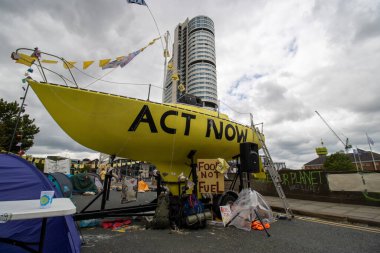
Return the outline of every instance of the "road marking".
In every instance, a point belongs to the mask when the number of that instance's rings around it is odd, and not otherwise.
[[[329,225],[347,228],[363,231],[368,232],[376,233],[380,233],[380,229],[371,227],[365,227],[349,224],[340,223],[334,222],[329,221],[316,218],[305,217],[301,216],[296,216],[296,218],[302,220],[312,222]]]

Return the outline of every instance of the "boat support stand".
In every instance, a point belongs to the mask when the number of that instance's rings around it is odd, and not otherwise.
[[[106,203],[109,199],[110,191],[111,188],[112,170],[106,173],[105,178],[103,185],[103,190],[97,195],[79,212],[73,215],[75,221],[91,219],[96,219],[110,217],[133,216],[150,216],[153,214],[145,212],[150,212],[155,210],[158,204],[154,201],[148,204],[144,204],[135,206],[124,207],[118,208],[106,209]],[[87,211],[88,208],[93,205],[94,202],[101,197],[102,197],[101,201],[101,205],[100,209],[92,211]],[[115,156],[111,156],[111,165],[113,165],[113,161]]]

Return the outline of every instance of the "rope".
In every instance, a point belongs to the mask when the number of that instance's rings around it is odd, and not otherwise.
[[[153,15],[153,14],[150,9],[147,3],[146,6],[155,24],[158,34],[160,38],[161,43],[164,54],[165,52],[164,44],[163,43],[161,34],[156,21]]]
[[[83,88],[86,88],[98,81],[101,80],[102,80],[102,78],[113,72],[113,71],[117,69],[115,68],[113,69],[107,73],[106,73],[99,78],[97,78],[92,82]]]
[[[245,114],[249,115],[251,113],[243,112],[239,112],[235,110],[231,107],[225,103],[219,100],[219,102],[220,102],[231,110],[235,112],[236,113],[241,114]]]

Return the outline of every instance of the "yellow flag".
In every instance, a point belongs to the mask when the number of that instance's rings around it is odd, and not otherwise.
[[[64,62],[63,65],[64,68],[67,69],[73,68],[76,63],[75,61],[66,61],[68,62]]]
[[[223,174],[227,172],[230,167],[228,163],[222,158],[218,158],[217,161],[216,171],[218,171],[218,172]]]
[[[40,159],[34,159],[36,160],[33,162],[38,163],[40,162]]]
[[[177,74],[173,74],[172,76],[172,80],[175,81],[179,80],[179,76]]]
[[[55,60],[50,60],[44,59],[40,61],[43,63],[50,64],[56,64],[59,62]]]
[[[83,69],[87,69],[88,67],[94,63],[94,61],[84,61],[83,64]]]
[[[150,42],[149,43],[148,45],[152,45],[153,44],[159,39],[161,38],[159,37],[157,38],[156,38]]]
[[[185,91],[185,86],[182,84],[181,83],[178,87],[178,90],[181,92]]]
[[[99,60],[99,67],[102,67],[111,61],[111,59],[101,59],[103,60]]]
[[[45,164],[45,160],[41,160],[43,161],[40,163]]]
[[[17,63],[23,64],[30,67],[34,62],[37,59],[34,57],[32,57],[28,55],[20,53],[19,53],[16,55],[20,58],[16,60],[16,64]]]
[[[173,66],[174,67],[172,63],[169,63],[168,66],[168,70],[173,70]]]
[[[164,57],[170,57],[170,54],[168,50],[166,48],[164,51]]]

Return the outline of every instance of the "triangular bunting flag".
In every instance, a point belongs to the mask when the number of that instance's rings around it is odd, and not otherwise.
[[[84,61],[83,64],[83,69],[87,69],[88,67],[94,63],[94,61]]]
[[[127,0],[128,3],[132,3],[142,5],[146,5],[147,7],[147,5],[144,0]]]
[[[40,61],[43,63],[50,64],[56,64],[59,62],[55,60],[48,60],[44,59]]]
[[[103,60],[99,60],[99,67],[102,67],[111,61],[111,59],[101,59]]]
[[[67,61],[63,63],[63,67],[66,69],[70,69],[73,68],[76,63],[75,61]]]
[[[19,57],[16,61],[16,63],[24,64],[25,65],[30,67],[34,62],[37,59],[35,58],[25,54],[19,53],[16,55]]]

